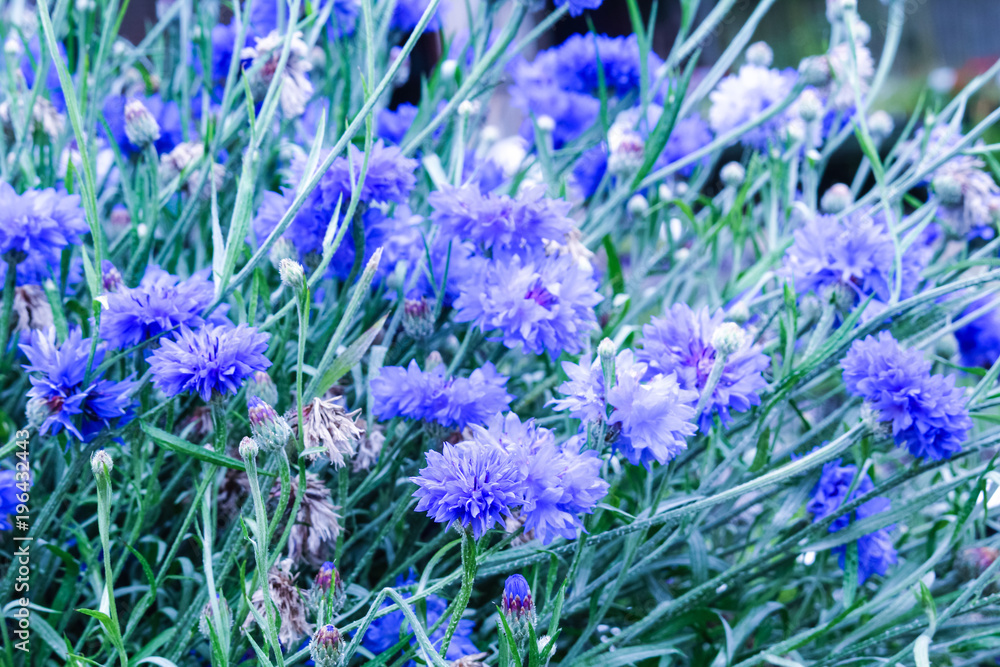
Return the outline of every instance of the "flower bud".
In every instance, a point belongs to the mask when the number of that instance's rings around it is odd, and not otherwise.
[[[529,586],[525,578],[519,574],[514,574],[506,579],[501,605],[502,612],[515,640],[522,647],[529,637],[529,626],[534,628],[537,618]]]
[[[649,207],[649,203],[643,195],[639,194],[636,194],[631,197],[627,203],[627,210],[630,215],[634,217],[643,217],[648,213]]]
[[[616,376],[615,363],[617,352],[617,345],[610,338],[604,338],[598,346],[598,351],[606,392],[610,390],[614,385]]]
[[[729,162],[720,170],[720,178],[726,187],[738,188],[744,183],[746,176],[746,171],[742,164],[738,162]]]
[[[949,173],[945,173],[934,177],[932,182],[932,186],[934,193],[945,206],[957,206],[962,203],[964,195],[962,182]]]
[[[46,400],[42,398],[35,397],[30,399],[27,403],[26,410],[26,420],[29,428],[38,431],[52,412]]]
[[[891,135],[894,129],[894,122],[891,116],[882,109],[871,114],[868,120],[869,131],[873,139],[878,142],[884,141]]]
[[[828,59],[824,56],[813,56],[805,58],[801,61],[798,69],[800,81],[805,85],[821,87],[825,86],[830,83],[832,75]]]
[[[536,122],[539,130],[547,134],[551,134],[555,128],[555,121],[551,115],[543,114],[538,117]]]
[[[273,406],[278,400],[278,394],[276,385],[270,377],[265,371],[255,371],[251,377],[248,386],[247,393],[249,397],[257,397],[264,402]]]
[[[422,340],[428,338],[434,331],[434,310],[431,305],[423,296],[418,299],[406,299],[404,305],[403,328],[408,336],[416,340]]]
[[[249,420],[255,439],[260,447],[267,451],[276,451],[284,447],[293,434],[291,428],[286,420],[275,411],[273,407],[256,396],[252,396],[247,400]]]
[[[748,305],[743,301],[738,301],[730,307],[726,315],[729,320],[738,324],[745,324],[750,318],[750,313]]]
[[[830,187],[822,196],[820,205],[823,212],[830,214],[838,213],[844,210],[853,203],[853,195],[849,186],[842,183],[837,183]]]
[[[714,330],[711,340],[711,345],[721,354],[726,358],[741,348],[747,342],[747,335],[739,325],[733,322],[724,322]]]
[[[160,138],[161,134],[160,128],[155,118],[139,99],[131,99],[126,103],[124,111],[125,127],[125,133],[131,143],[137,146],[143,147],[156,141]]]
[[[981,576],[996,560],[1000,554],[1000,550],[990,547],[981,546],[966,548],[960,555],[958,559],[958,567],[960,575],[966,580],[974,580]],[[988,594],[996,590],[1000,584],[996,580],[983,591]]]
[[[477,113],[479,109],[478,103],[468,100],[463,100],[458,107],[458,112],[460,116],[467,117]]]
[[[102,449],[95,451],[91,458],[91,465],[92,471],[95,477],[99,477],[110,474],[110,472],[113,468],[113,460],[109,453]]]
[[[447,59],[441,63],[440,74],[442,79],[453,79],[457,70],[457,61],[453,59]]]
[[[238,448],[240,456],[245,460],[249,460],[255,458],[259,452],[259,447],[252,437],[243,437]]]
[[[948,67],[939,67],[932,70],[928,76],[928,86],[931,90],[940,95],[948,95],[954,88],[958,79],[958,75],[955,69]]]
[[[327,561],[323,563],[314,581],[314,585],[309,594],[309,600],[315,609],[319,610],[322,605],[326,605],[324,611],[330,614],[336,614],[343,606],[346,599],[345,587],[338,570],[332,562]]]
[[[746,60],[749,64],[761,67],[770,67],[773,61],[773,52],[770,46],[766,42],[760,41],[749,46],[746,52]]]
[[[340,667],[344,660],[344,642],[340,633],[334,625],[328,624],[319,627],[312,637],[309,647],[311,657],[317,667]]]
[[[608,130],[608,143],[609,153],[607,168],[610,173],[616,175],[628,174],[637,170],[641,167],[643,160],[645,143],[641,135],[636,131],[629,129],[625,129],[620,125],[616,123]]]
[[[822,116],[824,110],[823,101],[814,89],[806,89],[801,94],[798,101],[797,107],[800,118],[808,123],[814,122]]]
[[[108,260],[102,261],[102,286],[105,292],[115,292],[124,285],[124,280],[119,270]]]
[[[305,275],[303,266],[298,262],[291,259],[284,258],[279,263],[279,273],[282,284],[296,291],[303,289],[305,282]]]
[[[938,338],[935,343],[935,354],[946,359],[950,359],[959,353],[959,344],[957,339],[954,334],[949,333]]]

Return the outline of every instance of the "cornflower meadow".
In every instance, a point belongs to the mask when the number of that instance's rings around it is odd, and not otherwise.
[[[0,5],[0,376],[0,585],[5,665],[401,667],[995,665],[1000,657],[1000,480],[996,458],[1000,434],[1000,202],[995,63],[951,93],[927,89],[907,114],[883,104],[913,2],[862,0],[868,25],[854,0],[829,0],[808,57],[790,62],[756,35],[762,21],[794,0],[653,2],[653,11],[679,10],[679,32],[670,43],[636,0],[606,0],[631,21],[631,35],[609,37],[590,16],[603,0],[329,0],[159,0],[138,44],[119,36],[127,1],[12,0]],[[590,20],[591,31],[560,40],[553,32],[573,16]],[[710,60],[702,53],[726,26],[729,35]]]

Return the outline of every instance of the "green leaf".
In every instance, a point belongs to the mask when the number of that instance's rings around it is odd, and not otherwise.
[[[156,427],[142,420],[140,426],[143,432],[158,444],[178,453],[186,455],[202,461],[240,471],[245,471],[245,465],[240,461],[209,449],[195,445],[174,435]]]
[[[347,348],[343,353],[336,358],[322,378],[316,388],[315,395],[322,395],[352,368],[359,363],[383,327],[388,315],[384,315]]]
[[[758,436],[757,447],[755,457],[749,469],[750,472],[756,472],[762,469],[768,464],[769,460],[770,436],[771,436],[770,427],[768,427]]]
[[[854,603],[857,591],[859,559],[857,542],[853,541],[846,545],[846,553],[843,578],[843,604],[845,608],[850,608]]]
[[[614,241],[609,233],[603,238],[603,244],[607,254],[608,264],[608,271],[612,287],[615,294],[622,294],[625,290],[625,283],[621,264]]]

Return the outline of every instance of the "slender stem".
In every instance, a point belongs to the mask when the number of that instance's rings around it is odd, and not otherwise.
[[[708,378],[699,398],[698,402],[695,408],[695,420],[699,420],[702,413],[709,403],[719,382],[727,360],[727,356],[719,352],[715,359]]]
[[[470,600],[477,569],[477,542],[471,533],[467,529],[462,535],[462,553],[463,575],[461,588],[454,604],[452,614],[439,651],[441,655],[446,656],[450,642],[457,628],[463,614]]]
[[[121,633],[114,591],[114,570],[110,550],[110,528],[111,494],[110,472],[105,465],[101,464],[102,469],[94,473],[97,485],[98,524],[103,554],[103,561],[105,580],[105,592],[107,599],[110,618],[113,627],[108,629],[113,636],[113,642],[120,646],[121,642]],[[128,667],[128,659],[123,650],[118,650],[119,659],[123,667]]]
[[[245,459],[247,474],[250,485],[255,512],[254,538],[254,550],[257,567],[256,568],[258,583],[261,589],[264,603],[264,619],[266,623],[265,633],[274,651],[278,664],[283,667],[284,661],[276,627],[279,619],[270,596],[268,577],[269,570],[267,537],[269,533],[266,507],[261,493],[255,456],[250,456]]]

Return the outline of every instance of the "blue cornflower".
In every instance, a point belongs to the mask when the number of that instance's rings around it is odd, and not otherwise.
[[[206,325],[195,332],[182,325],[174,340],[164,339],[148,360],[156,386],[168,396],[175,396],[183,392],[197,393],[207,403],[214,394],[237,393],[244,380],[257,371],[266,370],[272,363],[264,356],[270,335],[244,324],[235,327],[230,324]]]
[[[60,266],[62,250],[67,246],[80,244],[82,236],[89,231],[78,195],[72,195],[49,188],[41,190],[28,190],[19,195],[9,183],[0,182],[0,258],[19,261],[18,274],[27,277],[48,277],[55,267]]]
[[[429,0],[397,0],[389,27],[404,32],[408,32],[415,29],[421,17],[429,4]],[[435,32],[441,29],[440,11],[436,10],[427,25],[425,31]]]
[[[712,343],[713,333],[723,324],[724,314],[721,310],[712,317],[706,307],[694,312],[687,304],[674,304],[663,318],[653,318],[650,324],[643,326],[643,348],[637,352],[638,359],[649,364],[649,373],[675,374],[681,388],[697,392],[695,399],[705,388],[718,353]],[[712,425],[712,413],[717,413],[724,426],[732,422],[731,411],[743,412],[760,403],[759,392],[767,386],[762,373],[769,365],[769,358],[746,337],[734,352],[728,356],[719,381],[699,419],[699,425],[704,432]]]
[[[799,76],[794,69],[779,70],[752,64],[746,64],[740,68],[739,72],[725,77],[710,95],[712,105],[709,112],[709,120],[712,130],[717,134],[725,134],[757,118],[770,108],[784,100],[791,93]],[[741,141],[744,145],[764,150],[770,142],[781,142],[780,130],[788,121],[788,113],[781,113],[741,136]]]
[[[413,359],[407,368],[394,366],[383,367],[371,384],[375,415],[384,420],[399,417],[437,423],[445,427],[461,430],[470,424],[484,423],[493,415],[506,409],[513,397],[506,390],[507,377],[499,373],[490,362],[473,371],[469,377],[449,377],[443,364],[424,372]]]
[[[476,540],[502,520],[502,516],[510,516],[510,508],[519,504],[522,479],[514,462],[503,448],[465,440],[455,445],[444,443],[442,452],[430,451],[426,454],[427,467],[420,470],[419,476],[409,478],[419,487],[412,495],[420,500],[415,511],[426,512],[437,523],[458,524],[471,530]]]
[[[400,103],[395,110],[381,109],[377,114],[377,136],[392,144],[400,144],[403,138],[415,121],[419,111],[418,107],[408,103]]]
[[[30,362],[22,367],[31,374],[29,412],[37,412],[37,418],[44,418],[39,428],[39,434],[58,433],[64,429],[81,441],[90,441],[105,428],[115,428],[128,422],[132,417],[133,404],[130,395],[137,383],[131,381],[115,382],[104,378],[103,373],[93,372],[88,385],[84,383],[91,349],[91,338],[83,338],[80,329],[73,329],[61,344],[57,344],[54,327],[46,331],[32,331],[28,341],[19,346]],[[97,369],[104,359],[104,349],[98,346],[90,368]]]
[[[513,349],[521,344],[526,352],[537,354],[547,351],[555,357],[562,352],[579,353],[589,334],[597,325],[594,306],[604,298],[598,293],[598,285],[591,272],[584,269],[568,254],[546,256],[540,252],[525,256],[494,252],[494,258],[480,258],[470,263],[460,281],[460,295],[455,301],[458,321],[475,323],[483,332],[499,330],[500,338],[507,347]]]
[[[16,472],[13,470],[2,470],[0,473],[0,531],[9,531],[13,529],[13,526],[8,519],[9,515],[14,514],[18,503],[17,498],[19,491],[17,484]]]
[[[558,6],[568,5],[569,7],[568,11],[570,15],[576,17],[581,15],[586,10],[591,10],[599,8],[604,0],[555,0],[555,4]]]
[[[488,428],[471,425],[473,442],[485,449],[500,448],[510,457],[519,473],[520,484],[518,490],[519,517],[524,523],[525,530],[548,544],[557,537],[574,539],[583,526],[579,515],[592,513],[595,506],[606,495],[609,485],[600,476],[602,461],[594,450],[580,452],[579,442],[571,441],[559,447],[552,431],[538,426],[530,419],[522,423],[515,413],[505,415],[497,414],[489,421]]]
[[[435,212],[430,217],[448,236],[473,242],[487,248],[496,246],[519,249],[543,245],[546,240],[562,241],[575,226],[573,220],[567,217],[571,205],[567,202],[546,197],[544,185],[528,188],[519,194],[517,199],[501,194],[482,193],[475,184],[458,188],[443,184],[440,189],[430,194],[428,200]]]
[[[402,610],[398,609],[374,620],[366,631],[362,641],[363,646],[376,656],[387,651],[400,641],[401,633],[409,633],[409,625]],[[475,628],[474,621],[467,619],[460,619],[445,658],[453,661],[465,656],[479,653],[478,648],[472,643],[471,636]],[[447,610],[448,602],[439,596],[431,594],[424,599],[426,610],[425,624],[428,628],[435,624]],[[448,624],[447,619],[429,638],[434,648],[440,648]],[[396,579],[396,588],[416,584],[416,574],[411,569],[406,580],[401,576]],[[382,608],[392,605],[392,601],[388,599],[381,604]],[[412,660],[405,663],[405,667],[415,667],[416,663]],[[402,598],[412,598],[411,592],[402,592]],[[419,612],[413,607],[414,613],[420,618]],[[416,646],[415,637],[410,644]]]
[[[841,458],[824,464],[820,479],[812,491],[812,498],[807,505],[807,509],[812,515],[815,522],[833,513],[845,503],[868,494],[875,486],[868,476],[862,477],[848,500],[847,494],[858,470],[855,465],[841,465]],[[892,544],[890,534],[895,526],[887,526],[859,538],[857,542],[859,561],[859,582],[864,582],[873,574],[885,575],[889,567],[897,562],[897,554]],[[846,515],[838,517],[829,527],[829,533],[837,532],[848,526],[854,518],[860,520],[891,509],[890,499],[876,496],[861,505],[853,513],[853,517]],[[836,547],[841,568],[845,566],[846,546]]]
[[[673,373],[650,375],[650,368],[644,363],[635,361],[631,350],[623,350],[616,359],[616,382],[608,393],[607,402],[613,409],[608,421],[621,432],[614,446],[634,465],[642,465],[650,469],[654,461],[665,465],[687,447],[685,438],[697,430],[692,420],[695,416],[692,405],[697,399],[697,393],[681,386]]]
[[[794,242],[785,255],[785,271],[794,278],[796,290],[801,294],[813,291],[823,298],[829,298],[830,290],[841,289],[854,292],[858,301],[872,294],[885,303],[890,299],[894,283],[895,245],[882,217],[873,217],[869,211],[858,211],[847,216],[834,216],[816,215],[807,220],[804,226],[793,233]],[[903,271],[900,299],[912,295],[927,259],[926,246],[915,243],[903,253],[901,266]]]
[[[41,47],[40,36],[37,32],[28,43],[28,51],[22,55],[20,62],[20,70],[28,89],[33,91],[35,84],[35,70],[41,65],[43,57]],[[62,91],[55,60],[51,59],[49,63],[49,67],[44,76],[44,87],[49,93],[50,100],[58,112],[66,112],[65,98]],[[64,63],[68,62],[67,54],[61,42],[57,42],[57,48],[58,52],[55,57],[60,59]]]
[[[989,369],[1000,356],[1000,308],[993,307],[972,322],[955,331],[955,336],[959,344],[959,348],[963,365],[969,367],[978,367]],[[963,313],[962,317],[982,308],[993,300],[992,295],[977,300],[968,306]]]
[[[924,359],[921,351],[904,349],[888,331],[854,342],[841,364],[845,385],[851,394],[861,397],[877,411],[882,421],[891,422],[896,445],[907,447],[913,456],[932,460],[948,459],[959,451],[972,425],[965,403],[964,391],[956,386],[954,376],[931,375],[931,362]]]
[[[398,147],[386,145],[379,139],[372,144],[368,157],[366,176],[359,196],[362,202],[384,202],[407,203],[410,194],[416,183],[415,171],[418,165],[416,160],[404,156]],[[350,200],[354,185],[358,181],[366,153],[352,144],[348,148],[350,158],[338,157],[321,179],[317,190],[320,194],[320,203],[332,212],[342,195],[344,211]],[[300,160],[293,163],[291,171],[295,182],[300,181],[306,164]]]
[[[289,16],[287,3],[283,0],[258,0],[253,3],[250,19],[250,29],[254,35],[266,35],[278,29],[278,12],[282,11],[285,16],[285,24],[288,25]],[[333,4],[328,22],[329,34],[332,39],[353,34],[356,28],[357,20],[360,10],[360,0],[332,0]],[[330,0],[321,0],[312,4],[312,13],[318,15],[322,13]],[[300,15],[300,19],[304,17],[304,10]]]
[[[137,288],[122,287],[106,295],[106,307],[101,317],[100,329],[101,337],[113,347],[118,348],[133,346],[181,325],[196,329],[204,324],[203,312],[213,300],[215,293],[213,284],[208,278],[210,270],[203,270],[184,280],[172,275],[155,265],[150,265]],[[217,324],[222,322],[223,309],[214,312],[211,320]]]

